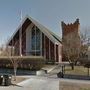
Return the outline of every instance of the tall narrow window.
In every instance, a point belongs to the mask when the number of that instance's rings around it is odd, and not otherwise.
[[[33,27],[32,32],[31,43],[32,41],[31,45],[32,43],[31,48],[33,50],[35,50],[36,45],[35,47],[36,42],[34,41],[36,41],[35,38],[36,40],[35,33],[35,29]]]
[[[38,28],[36,31],[36,50],[40,50],[40,30]]]
[[[39,29],[35,27],[32,28],[32,32],[31,35],[32,33],[31,38],[31,45],[32,55],[40,55],[40,48],[41,44],[40,46],[41,38],[40,40],[41,33]]]

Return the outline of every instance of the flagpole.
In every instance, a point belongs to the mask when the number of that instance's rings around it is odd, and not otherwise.
[[[35,57],[36,55],[36,25],[35,27]]]
[[[19,37],[20,47],[19,45],[20,49],[20,51],[19,52],[21,57],[22,55],[22,12],[21,10],[20,22],[21,23],[20,27],[21,25],[19,33]]]

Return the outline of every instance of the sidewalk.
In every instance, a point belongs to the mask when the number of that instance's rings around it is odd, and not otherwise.
[[[31,90],[59,90],[59,81],[57,80],[45,77],[33,77],[35,78],[31,78],[20,83],[18,83],[18,85],[23,86],[25,88],[26,87],[27,88],[31,88]]]

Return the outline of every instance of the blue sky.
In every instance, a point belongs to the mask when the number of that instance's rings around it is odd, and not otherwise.
[[[8,38],[10,38],[15,31],[18,26],[19,26],[20,22],[20,13],[22,9],[22,13],[23,19],[27,14],[35,19],[45,26],[49,28],[50,30],[54,32],[58,35],[61,36],[61,31],[62,33],[61,26],[61,21],[65,21],[67,23],[71,23],[75,21],[77,17],[78,18],[80,19],[80,23],[81,27],[89,27],[90,25],[90,0],[0,0],[0,45],[5,42],[6,42]]]

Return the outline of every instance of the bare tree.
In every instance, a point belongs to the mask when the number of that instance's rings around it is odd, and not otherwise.
[[[14,70],[14,80],[16,80],[16,76],[17,70],[19,63],[21,63],[22,60],[20,56],[15,56],[15,50],[14,46],[6,46],[6,48],[7,56],[12,63]],[[20,59],[19,60],[19,58],[20,58]]]
[[[70,34],[63,38],[63,43],[62,41],[63,45],[63,51],[67,58],[68,58],[69,62],[72,67],[72,69],[74,69],[74,65],[75,65],[79,57],[81,44],[80,39],[79,33],[78,35],[76,32],[73,32],[71,33]],[[68,39],[67,40],[67,38],[68,38]]]
[[[1,54],[0,52],[0,56],[3,56],[10,60],[13,66],[14,70],[14,80],[16,80],[16,76],[17,70],[19,63],[21,63],[22,60],[20,56],[15,56],[15,51],[14,46],[11,46],[5,45],[1,47],[0,50]]]
[[[87,56],[88,49],[90,45],[89,46],[90,42],[90,39],[88,35],[88,31],[86,29],[86,31],[82,33],[81,31],[80,35],[81,41],[81,46],[80,57],[84,57],[83,58]]]
[[[90,54],[89,56],[90,52],[89,48],[90,46],[90,34],[89,36],[90,32],[89,33],[90,30],[89,29],[85,29],[85,31],[80,33],[81,42],[81,46],[80,57],[80,61],[84,66],[85,67],[87,68],[87,74],[89,77],[89,73],[90,63],[89,58]]]

